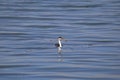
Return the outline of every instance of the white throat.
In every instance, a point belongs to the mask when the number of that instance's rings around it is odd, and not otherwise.
[[[60,46],[58,47],[62,47],[62,44],[60,39],[58,39],[58,42]]]

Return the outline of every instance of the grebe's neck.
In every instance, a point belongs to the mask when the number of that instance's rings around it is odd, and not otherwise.
[[[61,41],[62,40],[58,39],[59,47],[62,47]]]

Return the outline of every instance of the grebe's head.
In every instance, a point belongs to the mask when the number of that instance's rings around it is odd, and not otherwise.
[[[65,38],[61,37],[58,37],[58,40],[63,40]]]

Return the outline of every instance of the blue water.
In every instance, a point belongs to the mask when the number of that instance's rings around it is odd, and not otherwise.
[[[0,0],[0,80],[120,80],[120,35],[119,37],[120,31],[120,0]],[[57,37],[60,36],[64,37],[62,52],[58,53],[57,49],[54,45],[57,41]]]

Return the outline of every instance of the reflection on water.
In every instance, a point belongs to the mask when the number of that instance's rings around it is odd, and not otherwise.
[[[58,54],[58,61],[62,62],[63,60],[62,52],[62,48],[60,47],[59,46],[57,50]]]
[[[58,53],[61,54],[62,52],[62,48],[60,47],[58,47]]]
[[[0,0],[0,80],[58,80],[120,80],[120,35],[119,37],[120,31],[119,5],[120,1],[118,0],[61,0],[63,1],[55,0]],[[60,48],[55,48],[54,44],[55,42],[50,40],[54,40],[57,36],[61,36],[66,37],[68,41],[64,42],[63,41],[64,47]]]

